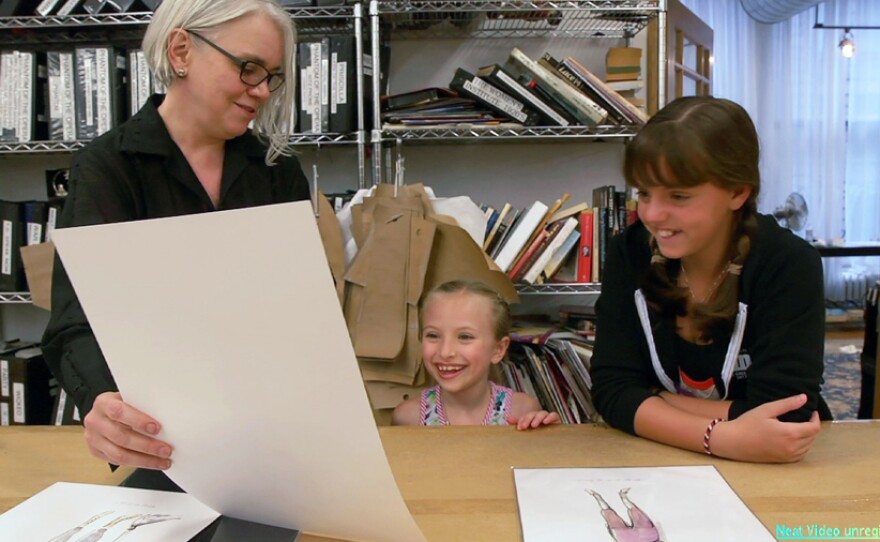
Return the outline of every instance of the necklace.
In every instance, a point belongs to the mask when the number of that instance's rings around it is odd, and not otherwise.
[[[721,282],[727,275],[729,271],[729,266],[725,266],[716,278],[708,292],[704,295],[702,299],[697,298],[690,284],[686,270],[682,262],[681,267],[681,272],[685,287],[687,287],[691,297],[695,301],[700,304],[704,304],[713,297]]]

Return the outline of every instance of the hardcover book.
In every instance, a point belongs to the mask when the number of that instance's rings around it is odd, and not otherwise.
[[[483,246],[484,251],[488,251],[492,244],[505,219],[512,208],[511,203],[505,203],[501,210],[499,211],[495,221],[485,238]]]
[[[538,96],[529,88],[519,83],[515,77],[496,64],[493,64],[482,68],[478,71],[477,75],[526,104],[540,115],[542,123],[548,125],[569,126],[571,122],[555,110]]]
[[[554,253],[566,240],[570,234],[574,231],[578,224],[577,219],[569,217],[567,220],[554,223],[551,227],[555,229],[556,224],[560,225],[557,231],[549,242],[547,246],[538,257],[523,277],[524,281],[530,284],[534,284]]]
[[[593,228],[594,221],[592,209],[581,212],[580,218],[581,234],[578,252],[578,267],[577,281],[580,283],[589,283],[594,282],[593,277],[593,262],[592,258],[594,237]]]
[[[487,253],[495,260],[500,252],[503,248],[510,235],[517,225],[522,216],[523,209],[512,209],[508,214],[498,231],[494,240],[489,248]]]
[[[584,82],[585,86],[593,92],[596,97],[608,105],[609,111],[613,110],[618,118],[622,118],[626,122],[641,124],[648,121],[647,115],[603,81],[572,57],[567,57],[560,65],[560,69],[564,69],[574,77]]]
[[[451,88],[462,95],[470,97],[487,106],[492,110],[500,115],[527,126],[539,124],[539,117],[522,102],[463,69],[458,67],[450,84]]]
[[[559,75],[562,79],[579,92],[588,96],[607,111],[611,121],[621,124],[629,124],[634,121],[627,117],[625,112],[620,111],[620,107],[611,101],[596,88],[594,84],[587,81],[584,76],[577,74],[572,71],[571,67],[553,57],[549,53],[545,53],[539,61],[540,64]]]
[[[520,282],[529,265],[534,261],[538,254],[544,247],[543,243],[548,239],[551,233],[548,229],[541,229],[530,241],[528,245],[514,262],[508,274],[512,282],[516,283]]]
[[[527,245],[530,244],[534,236],[539,232],[545,228],[549,221],[550,217],[561,209],[562,205],[570,198],[570,193],[565,193],[562,197],[556,200],[552,206],[548,208],[544,215],[539,222],[538,226],[534,230],[532,237],[528,241]],[[521,251],[520,254],[516,257],[514,261],[517,261],[521,255]]]
[[[450,89],[439,87],[429,87],[398,94],[383,96],[381,100],[382,111],[394,111],[406,109],[421,108],[432,106],[439,103],[444,103],[450,98],[459,98],[458,94]]]
[[[575,228],[562,243],[556,251],[554,251],[544,268],[541,274],[545,280],[552,279],[556,273],[573,252],[577,245],[580,238],[580,232]]]
[[[568,110],[582,125],[591,126],[603,122],[607,116],[607,112],[587,96],[576,91],[557,75],[530,58],[517,48],[514,47],[504,68],[520,77],[524,77],[536,81],[536,86],[542,91],[552,96],[559,102],[568,106]]]
[[[515,259],[531,237],[533,233],[540,223],[548,210],[547,205],[539,201],[535,201],[524,214],[522,219],[519,222],[495,260],[501,271],[506,272],[509,270]]]

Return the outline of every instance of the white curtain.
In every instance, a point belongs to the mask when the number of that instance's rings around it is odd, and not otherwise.
[[[809,9],[784,22],[771,25],[758,23],[748,17],[738,0],[683,0],[683,4],[714,29],[713,94],[743,104],[755,121],[762,144],[762,195],[759,201],[760,211],[768,213],[783,204],[789,193],[798,192],[806,199],[809,210],[807,227],[814,238],[829,242],[844,240],[848,242],[880,241],[880,70],[875,68],[880,60],[880,30],[853,30],[857,51],[852,59],[843,58],[837,45],[843,36],[843,30],[815,30],[816,9]],[[828,0],[819,6],[819,20],[827,25],[880,25],[880,3],[875,0]],[[855,274],[871,278],[877,274],[878,258],[826,259],[826,288],[829,299],[841,299],[853,293],[844,291],[844,279]]]

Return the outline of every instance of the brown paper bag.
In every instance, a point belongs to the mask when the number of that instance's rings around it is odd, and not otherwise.
[[[51,285],[54,262],[55,250],[54,243],[47,242],[39,244],[20,247],[21,254],[32,299],[33,305],[51,311]]]

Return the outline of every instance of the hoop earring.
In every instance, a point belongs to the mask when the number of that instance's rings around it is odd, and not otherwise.
[[[185,68],[181,68],[179,69],[178,69],[176,73],[177,73],[178,77],[183,78],[187,75],[187,71]]]

